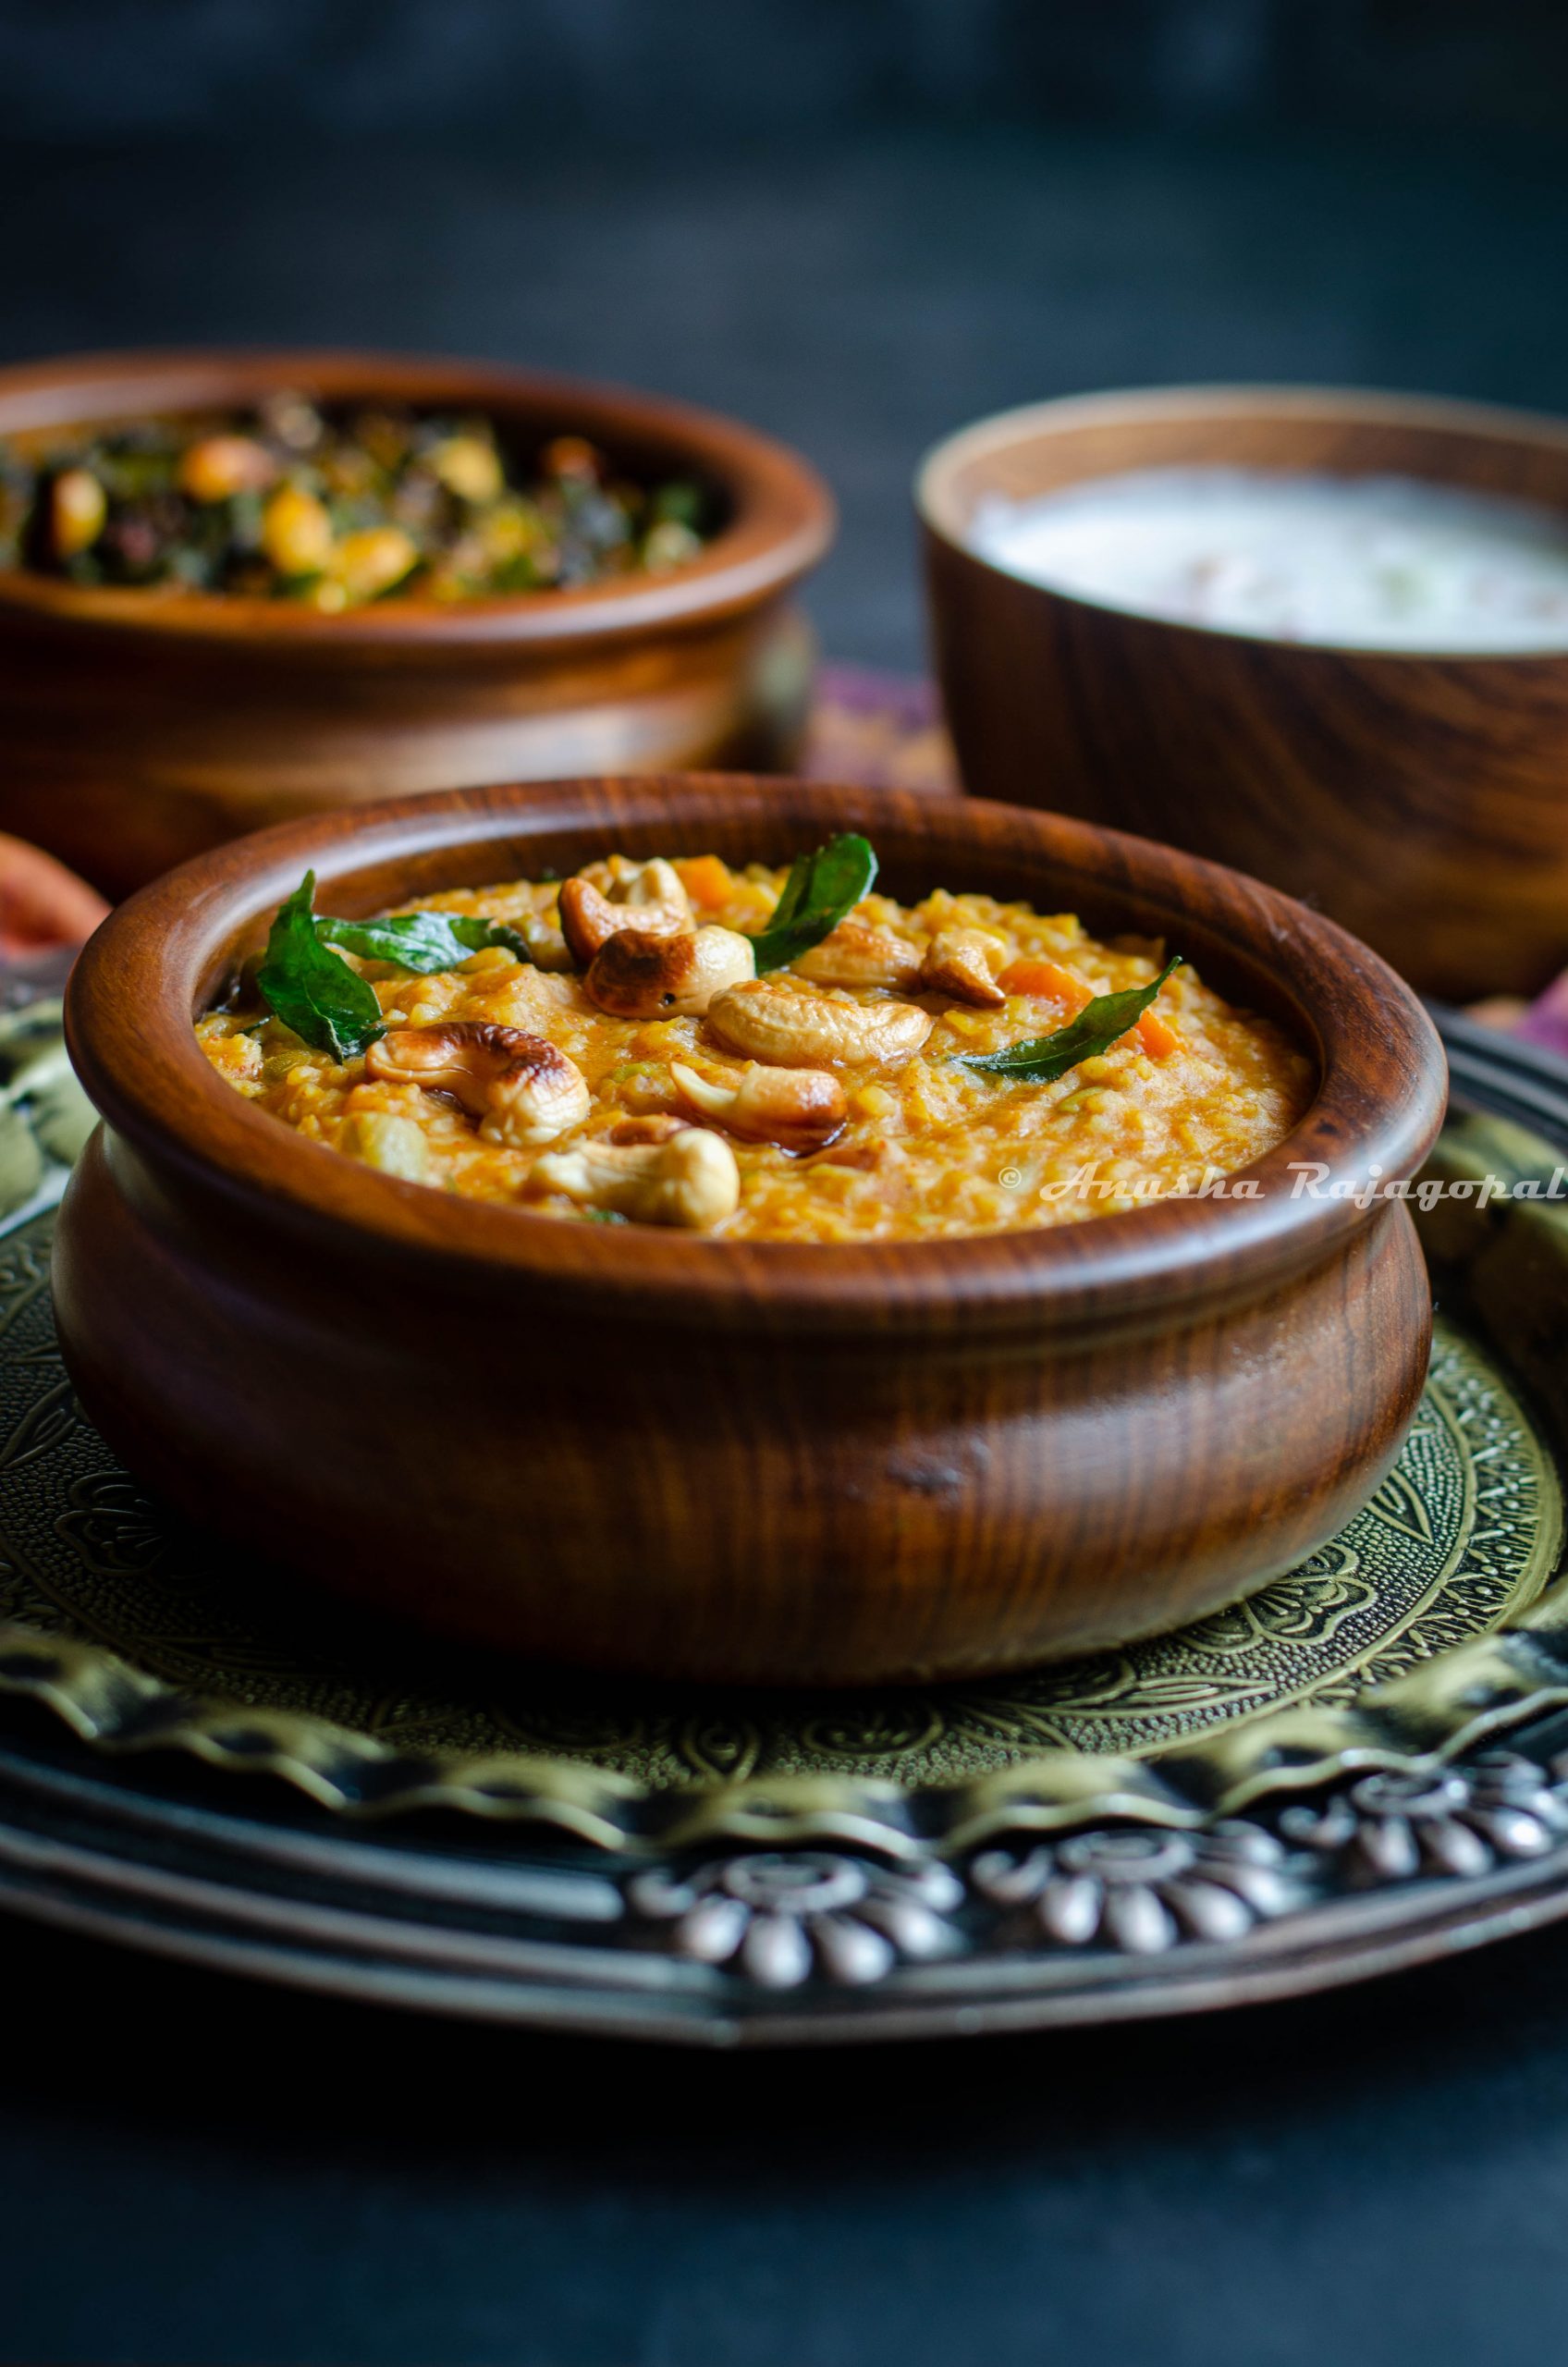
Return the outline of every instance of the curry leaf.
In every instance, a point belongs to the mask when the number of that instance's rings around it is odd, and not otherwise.
[[[272,1012],[308,1044],[341,1061],[355,1056],[385,1032],[379,1002],[371,985],[318,939],[312,914],[315,877],[312,869],[276,912],[257,980],[258,988]]]
[[[966,1058],[959,1062],[978,1073],[1015,1082],[1046,1083],[1054,1081],[1084,1060],[1104,1053],[1135,1024],[1183,959],[1176,955],[1148,986],[1093,998],[1072,1022],[1047,1036],[1022,1040],[992,1054]]]
[[[824,939],[871,889],[877,873],[877,859],[868,840],[856,834],[842,834],[807,856],[796,859],[766,928],[753,938],[755,970],[759,975],[791,963]]]
[[[315,932],[319,939],[366,958],[392,963],[422,975],[458,965],[472,952],[495,946],[511,951],[525,963],[532,959],[525,939],[514,927],[484,917],[427,911],[359,923],[324,915],[315,919]]]

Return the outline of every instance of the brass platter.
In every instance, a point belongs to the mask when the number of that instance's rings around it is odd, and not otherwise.
[[[1461,1184],[1420,1217],[1439,1305],[1439,1337],[1424,1407],[1393,1474],[1332,1544],[1241,1607],[1160,1640],[1019,1680],[851,1697],[634,1692],[486,1663],[326,1614],[281,1572],[245,1568],[149,1503],[77,1411],[52,1339],[46,1208],[0,1240],[0,1900],[68,1922],[289,1978],[454,2009],[690,2037],[825,2037],[1142,2013],[1352,1977],[1425,1948],[1557,1911],[1557,1853],[1568,1854],[1568,1761],[1559,1777],[1548,1712],[1568,1700],[1568,1602],[1560,1475],[1568,1429],[1568,1202],[1538,1196],[1556,1162],[1550,1145],[1502,1119],[1451,1120],[1434,1176]],[[1552,1119],[1550,1068],[1537,1099],[1483,1043],[1475,1076],[1498,1070],[1492,1107]]]

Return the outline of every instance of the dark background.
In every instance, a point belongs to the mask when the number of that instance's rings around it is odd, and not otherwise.
[[[0,0],[0,229],[6,261],[0,355],[182,339],[359,341],[471,352],[619,377],[734,409],[805,448],[840,493],[844,534],[814,595],[826,644],[836,656],[910,668],[923,661],[907,491],[920,451],[944,432],[993,408],[1083,387],[1223,376],[1396,385],[1568,409],[1567,7],[1550,0]]]
[[[0,2157],[0,2356],[19,2367],[1552,2367],[1562,2358],[1568,2212],[1568,1945],[1551,1934],[1341,1997],[1100,2034],[733,2059],[502,2034],[303,2001],[15,1930],[7,1938],[8,2021]]]
[[[1075,387],[1224,376],[1411,386],[1568,410],[1568,8],[1464,0],[8,0],[0,8],[0,348],[6,357],[149,340],[359,341],[461,350],[621,377],[739,411],[802,446],[839,491],[844,535],[813,597],[831,652],[907,668],[922,660],[906,489],[923,447],[983,411]],[[456,2030],[288,1999],[0,1928],[9,2046],[0,2090],[0,2358],[176,2367],[1426,2367],[1555,2359],[1568,2302],[1568,1944],[1552,1934],[1323,2003],[1101,2037],[757,2062],[715,2062]]]
[[[214,130],[274,138],[291,129],[467,135],[486,128],[522,142],[545,133],[609,139],[650,133],[674,150],[687,140],[827,129],[857,134],[876,121],[972,125],[1109,121],[1124,127],[1318,124],[1557,129],[1568,24],[1550,0],[1134,0],[1053,6],[1047,0],[55,0],[47,9],[6,0],[7,89],[29,130],[52,138]]]

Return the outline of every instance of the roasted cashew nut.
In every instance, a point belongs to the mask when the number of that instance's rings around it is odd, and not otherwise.
[[[690,919],[692,908],[689,894],[674,865],[659,856],[640,863],[618,853],[604,860],[584,865],[576,876],[596,889],[614,904],[634,907],[662,906],[680,910]]]
[[[619,1145],[594,1139],[570,1150],[548,1153],[535,1161],[529,1180],[534,1188],[561,1195],[583,1206],[620,1214],[640,1221],[694,1230],[709,1230],[735,1212],[740,1197],[739,1173],[733,1151],[721,1136],[705,1129],[685,1128],[660,1143]]]
[[[772,1142],[788,1150],[806,1151],[823,1148],[842,1128],[847,1119],[847,1102],[839,1079],[823,1071],[753,1065],[723,1083],[705,1079],[687,1065],[671,1062],[670,1076],[686,1105],[742,1138]]]
[[[714,997],[707,1012],[708,1025],[725,1047],[764,1062],[801,1068],[827,1065],[890,1065],[912,1057],[925,1043],[934,1024],[931,1015],[919,1007],[896,1001],[867,1002],[838,1000],[765,980],[729,988]]]
[[[417,1085],[425,1090],[448,1093],[482,1122],[480,1132],[489,1139],[517,1147],[533,1147],[552,1140],[587,1118],[592,1098],[585,1078],[574,1063],[545,1038],[500,1024],[472,1022],[452,1022],[393,1030],[371,1045],[366,1053],[366,1075],[383,1082]]]
[[[826,987],[908,988],[917,982],[922,965],[919,950],[893,933],[851,917],[839,923],[823,940],[798,958],[790,967],[815,984]]]
[[[1002,951],[997,941],[976,929],[955,926],[939,929],[927,949],[920,970],[920,984],[925,989],[945,994],[980,1007],[998,1007],[1008,1000],[996,982],[992,959]]]
[[[678,873],[668,860],[658,857],[640,864],[618,855],[588,865],[562,885],[557,902],[562,931],[577,963],[585,967],[610,936],[628,926],[648,932],[677,932],[692,928],[692,911],[690,897]]]
[[[631,1020],[704,1014],[716,993],[754,975],[754,955],[751,938],[716,925],[671,935],[622,927],[599,949],[589,966],[583,983],[589,998],[604,1012]]]
[[[630,928],[644,934],[672,934],[691,931],[692,918],[682,889],[680,903],[646,903],[633,907],[614,902],[591,882],[579,876],[564,882],[558,894],[558,914],[561,932],[575,961],[584,969],[611,937]]]

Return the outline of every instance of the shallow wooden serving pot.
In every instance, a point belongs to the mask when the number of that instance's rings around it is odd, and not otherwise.
[[[1045,403],[981,422],[937,448],[917,481],[936,658],[965,783],[975,793],[1079,815],[1150,835],[1238,866],[1317,904],[1365,938],[1421,988],[1457,998],[1539,988],[1568,959],[1568,656],[1424,656],[1308,646],[1139,617],[1021,581],[965,547],[977,504],[988,495],[1020,499],[1106,474],[1190,463],[1411,475],[1568,508],[1568,425],[1473,405],[1366,394],[1242,387],[1113,394]]]
[[[1363,946],[1274,893],[1194,859],[1080,824],[986,803],[739,779],[658,778],[458,792],[307,821],[226,847],[152,886],[109,918],[77,965],[67,1012],[73,1058],[103,1116],[59,1216],[55,1292],[64,1354],[87,1409],[134,1470],[185,1511],[359,1599],[450,1632],[567,1662],[697,1679],[834,1683],[972,1674],[1084,1650],[1187,1620],[1248,1591],[1331,1535],[1390,1465],[1419,1398],[1430,1335],[1427,1282],[1406,1208],[1296,1196],[1292,1161],[1317,1161],[1333,1180],[1409,1174],[1440,1123],[1446,1073],[1436,1034],[1406,988]],[[1277,1014],[1317,1051],[1322,1083],[1302,1127],[1251,1171],[1260,1197],[1174,1201],[1062,1229],[910,1245],[731,1245],[649,1229],[576,1225],[412,1186],[303,1139],[235,1093],[199,1052],[190,1027],[309,864],[325,906],[356,914],[440,889],[563,869],[614,849],[781,861],[849,826],[872,833],[895,891],[980,888],[1080,912],[1092,928],[1164,933],[1223,988]]]
[[[292,603],[121,588],[88,589],[23,572],[0,572],[0,826],[52,851],[109,896],[124,894],[178,862],[251,829],[312,811],[406,791],[598,770],[746,765],[785,768],[797,757],[810,700],[814,645],[789,595],[832,541],[834,507],[821,481],[798,455],[739,423],[653,397],[510,369],[358,352],[215,352],[80,358],[0,370],[0,437],[251,402],[268,391],[298,386],[330,402],[379,399],[493,415],[525,451],[556,433],[583,433],[634,472],[698,477],[717,497],[727,521],[700,558],[680,570],[575,590],[447,604],[408,596],[331,616]]]

